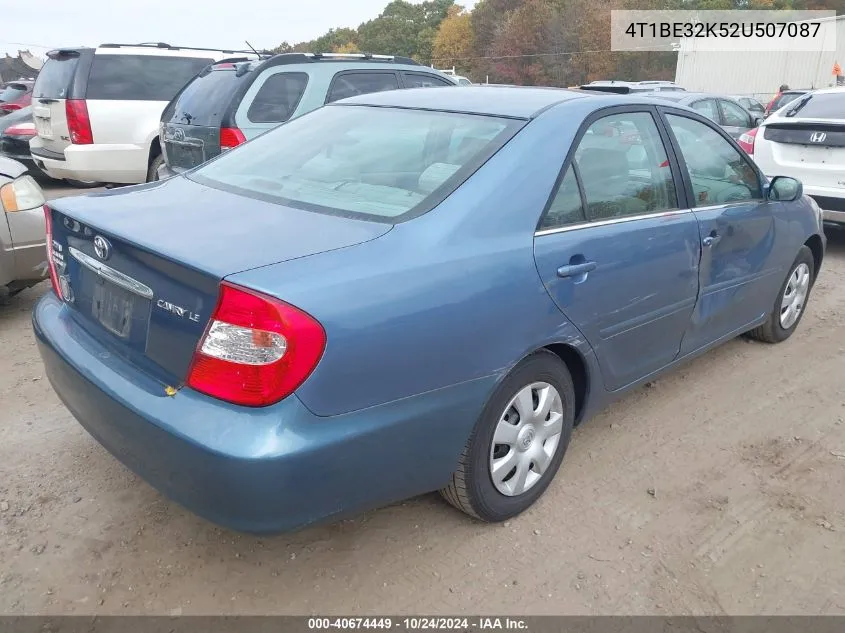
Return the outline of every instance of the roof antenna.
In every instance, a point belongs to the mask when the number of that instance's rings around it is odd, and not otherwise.
[[[245,42],[250,49],[259,57],[261,57],[261,55],[249,42],[245,40]]]

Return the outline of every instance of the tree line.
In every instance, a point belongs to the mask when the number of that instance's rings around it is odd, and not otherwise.
[[[293,44],[284,42],[274,50],[278,52],[312,52],[365,53],[408,56],[421,63],[443,69],[452,69],[476,82],[530,85],[570,86],[600,79],[647,80],[674,79],[677,53],[669,51],[610,52],[610,11],[614,9],[682,9],[687,10],[760,9],[833,10],[845,14],[845,0],[481,0],[469,11],[450,0],[428,0],[415,4],[402,0],[392,0],[379,16],[354,28],[334,28],[315,40]]]

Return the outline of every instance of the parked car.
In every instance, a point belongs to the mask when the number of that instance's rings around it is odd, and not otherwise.
[[[30,105],[33,86],[34,82],[31,80],[23,80],[7,83],[0,92],[0,116],[2,116]]]
[[[32,177],[26,174],[27,168],[18,162],[0,155],[0,207],[3,211],[4,221],[0,223],[0,299],[17,293],[44,280],[48,274],[45,239],[44,213],[42,209],[45,199],[40,187]]]
[[[765,116],[768,117],[774,112],[801,96],[811,92],[810,90],[802,89],[797,89],[795,90],[787,90],[779,94],[771,101],[767,105],[765,111]]]
[[[723,96],[704,93],[677,93],[656,95],[662,100],[670,100],[675,103],[690,107],[718,124],[730,134],[733,138],[737,139],[750,129],[757,127],[764,118],[752,114],[731,98]]]
[[[35,128],[32,118],[32,109],[30,105],[0,118],[0,155],[16,160],[22,164],[29,170],[36,169],[30,153],[29,142],[35,135]]]
[[[281,54],[261,61],[227,60],[210,66],[185,86],[163,112],[159,137],[163,139],[164,163],[157,175],[164,178],[194,167],[209,159],[290,119],[342,98],[372,92],[402,88],[456,86],[455,81],[441,72],[421,65],[409,58],[355,54]]]
[[[137,45],[105,44],[95,48],[70,48],[50,51],[36,81],[33,94],[33,112],[37,135],[31,142],[31,152],[38,167],[53,178],[112,183],[143,183],[153,175],[161,161],[158,125],[163,108],[185,83],[213,61],[231,56],[232,52],[170,46],[166,44]]]
[[[721,127],[690,109],[637,96],[593,95],[559,89],[467,87],[453,90],[394,90],[337,101],[278,127],[182,176],[138,187],[52,201],[46,209],[53,289],[34,306],[33,325],[47,377],[74,417],[119,459],[170,497],[211,520],[249,533],[285,530],[438,489],[450,503],[481,520],[499,521],[518,514],[540,498],[561,464],[574,425],[637,385],[744,332],[772,344],[789,338],[798,326],[824,255],[825,241],[818,209],[792,178],[767,179]],[[635,129],[650,161],[646,170],[627,162],[628,136],[606,145],[605,128]]]
[[[580,89],[585,90],[608,92],[623,94],[661,92],[659,93],[685,92],[685,89],[669,81],[646,81],[634,82],[611,80],[598,80],[580,86]]]
[[[754,116],[765,117],[765,106],[755,98],[744,95],[734,95],[730,97],[738,103],[750,113]]]
[[[830,224],[845,226],[845,176],[842,171],[845,164],[845,88],[831,88],[808,93],[772,114],[750,138],[755,163],[767,174],[785,174],[800,180],[805,190],[823,210],[824,220]]]

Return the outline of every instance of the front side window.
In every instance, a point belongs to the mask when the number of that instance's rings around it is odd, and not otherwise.
[[[754,199],[762,199],[762,191],[757,173],[746,159],[718,132],[702,122],[680,116],[668,114],[667,119],[680,147],[692,184],[694,195],[694,206],[700,207]]]
[[[348,72],[337,74],[333,80],[325,103],[330,103],[342,99],[365,94],[398,89],[399,85],[396,74],[391,72]]]
[[[730,101],[722,100],[720,103],[723,111],[724,119],[723,125],[727,126],[745,128],[750,128],[751,124],[749,115],[742,107]]]
[[[691,104],[692,108],[704,116],[717,123],[719,122],[719,115],[717,106],[715,101],[711,99],[706,99]]]
[[[157,101],[169,102],[184,85],[213,61],[207,58],[199,58],[145,55],[120,55],[96,54],[94,59],[88,81],[86,98],[94,100],[112,100]]]
[[[308,75],[304,73],[276,73],[267,78],[256,94],[247,112],[247,118],[254,123],[279,123],[287,121],[294,113],[305,90],[308,80]]]
[[[244,195],[312,211],[340,214],[351,217],[394,223],[428,211],[472,174],[522,126],[524,122],[496,117],[386,108],[329,106],[294,119],[221,156],[195,171],[189,177],[205,184]]]
[[[577,148],[574,160],[579,172],[587,204],[586,217],[591,221],[646,214],[677,208],[676,192],[666,151],[651,113],[635,112],[611,115],[598,120],[587,129]]]

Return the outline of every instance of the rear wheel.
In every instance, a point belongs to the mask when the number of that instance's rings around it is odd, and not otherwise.
[[[770,343],[782,342],[791,336],[803,316],[813,284],[815,272],[815,263],[811,250],[806,246],[802,246],[777,296],[772,310],[766,322],[761,326],[749,332],[749,336],[757,340]]]
[[[448,502],[468,514],[488,522],[502,521],[523,512],[543,494],[560,466],[571,436],[575,418],[573,382],[566,367],[558,357],[549,352],[539,352],[522,361],[502,383],[491,398],[460,456],[458,467],[449,485],[440,492]]]
[[[159,167],[164,163],[163,155],[159,154],[150,162],[148,170],[147,178],[147,182],[159,181],[158,171]]]

